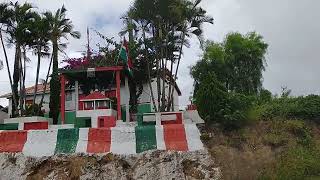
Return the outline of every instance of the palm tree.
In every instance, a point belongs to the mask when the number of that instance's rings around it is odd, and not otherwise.
[[[39,74],[40,70],[41,57],[45,56],[49,56],[48,52],[49,50],[49,43],[48,45],[49,39],[48,40],[49,32],[49,25],[47,19],[44,18],[39,15],[38,14],[35,18],[35,22],[33,23],[32,34],[31,36],[33,37],[33,46],[34,51],[38,58],[37,63],[36,79],[35,84],[33,102],[33,112],[34,114],[38,114],[40,112],[34,112],[35,103],[38,87]]]
[[[10,6],[6,3],[1,3],[0,6],[0,39],[1,41],[6,63],[9,80],[12,94],[13,96],[13,107],[17,107],[17,103],[15,93],[14,93],[12,80],[11,73],[9,65],[8,58],[5,45],[4,44],[3,36],[2,32],[6,26],[8,26],[10,22],[11,16],[13,15],[12,11],[7,7]]]
[[[137,22],[143,32],[141,33],[145,42],[148,41],[152,41],[153,46],[149,47],[156,55],[154,66],[151,69],[151,74],[155,75],[157,79],[157,92],[158,110],[161,111],[169,110],[173,101],[173,95],[174,89],[173,87],[176,81],[181,58],[182,54],[182,50],[185,45],[188,46],[188,40],[192,35],[196,35],[202,42],[202,24],[207,22],[212,23],[213,19],[206,15],[206,11],[199,7],[201,0],[196,0],[194,3],[189,0],[136,0],[127,13],[127,17],[132,19]],[[169,93],[167,94],[164,81],[167,80],[167,72],[171,73],[169,89]],[[170,71],[166,70],[169,60],[171,63]],[[174,63],[176,63],[175,75],[173,74],[174,70]],[[147,33],[147,38],[144,34]],[[161,85],[161,79],[163,80]]]
[[[183,46],[185,42],[186,37],[190,37],[194,34],[199,40],[202,47],[203,43],[203,29],[202,27],[204,23],[208,23],[213,24],[213,19],[212,17],[207,15],[205,10],[200,7],[199,6],[202,0],[196,0],[195,2],[185,1],[186,8],[184,14],[184,21],[178,26],[181,32],[181,41],[177,60],[177,64],[173,80],[174,81],[170,83],[170,86],[174,86],[176,84],[177,76],[181,59],[183,51]],[[169,93],[169,99],[167,108],[170,109],[171,106],[172,110],[173,110],[174,106],[173,108],[174,95],[173,97],[174,88],[172,87],[170,92]]]
[[[60,88],[59,84],[58,65],[58,51],[60,50],[59,46],[61,43],[61,39],[63,38],[67,39],[68,35],[70,35],[75,38],[79,39],[81,34],[77,31],[73,31],[74,28],[71,20],[66,18],[66,9],[63,5],[61,8],[57,10],[54,14],[52,12],[48,12],[44,13],[45,17],[48,21],[49,23],[50,33],[50,37],[49,37],[52,44],[52,50],[53,66],[52,75],[50,83],[50,105],[49,103],[50,111],[50,115],[53,119],[54,124],[57,124],[58,120],[59,110],[59,102]]]
[[[9,6],[12,10],[12,16],[11,16],[9,25],[7,27],[7,32],[9,35],[9,41],[10,43],[15,45],[15,58],[14,62],[13,83],[13,95],[14,97],[18,97],[18,86],[19,82],[21,79],[21,59],[22,53],[21,48],[25,44],[30,40],[30,25],[34,19],[35,14],[32,10],[33,6],[29,3],[25,3],[21,6],[18,2],[14,3],[11,2]],[[18,106],[13,106],[12,109],[12,114],[14,117],[17,113],[16,111],[17,107]],[[20,110],[22,110],[22,105],[20,102]]]

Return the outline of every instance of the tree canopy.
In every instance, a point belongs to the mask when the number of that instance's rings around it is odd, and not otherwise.
[[[250,33],[243,35],[239,33],[232,33],[228,34],[222,43],[218,43],[210,41],[206,42],[204,49],[204,54],[202,59],[192,68],[191,73],[196,83],[199,83],[201,77],[206,75],[209,72],[213,72],[217,78],[225,87],[228,91],[245,94],[247,95],[256,94],[261,90],[263,77],[262,78],[262,73],[267,65],[265,57],[267,51],[268,45],[263,39],[262,36],[254,32],[250,32]]]

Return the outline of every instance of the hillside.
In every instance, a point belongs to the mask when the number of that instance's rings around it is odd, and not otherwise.
[[[242,180],[251,179],[320,179],[320,125],[311,122],[299,120],[283,120],[280,119],[272,121],[260,121],[252,124],[238,131],[227,132],[213,126],[202,129],[202,138],[207,146],[210,153],[215,160],[218,166],[221,167],[222,179],[244,179]]]

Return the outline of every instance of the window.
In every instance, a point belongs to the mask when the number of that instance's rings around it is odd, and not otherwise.
[[[87,101],[89,102],[84,102],[84,109],[87,110],[93,110],[94,109],[94,105],[93,101]]]
[[[72,93],[71,92],[67,92],[66,95],[66,101],[72,101]]]
[[[109,101],[105,100],[100,100],[95,102],[96,109],[109,109],[110,108],[109,105]]]

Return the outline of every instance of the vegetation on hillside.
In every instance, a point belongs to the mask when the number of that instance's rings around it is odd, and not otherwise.
[[[202,59],[191,69],[191,73],[195,80],[195,89],[193,99],[197,105],[200,115],[207,122],[201,137],[221,167],[224,179],[320,179],[320,174],[320,125],[320,95],[311,95],[295,97],[290,95],[291,91],[284,87],[281,95],[274,95],[262,87],[262,73],[266,66],[265,55],[268,46],[263,40],[261,36],[255,33],[244,35],[237,33],[230,33],[222,43],[207,42]]]

